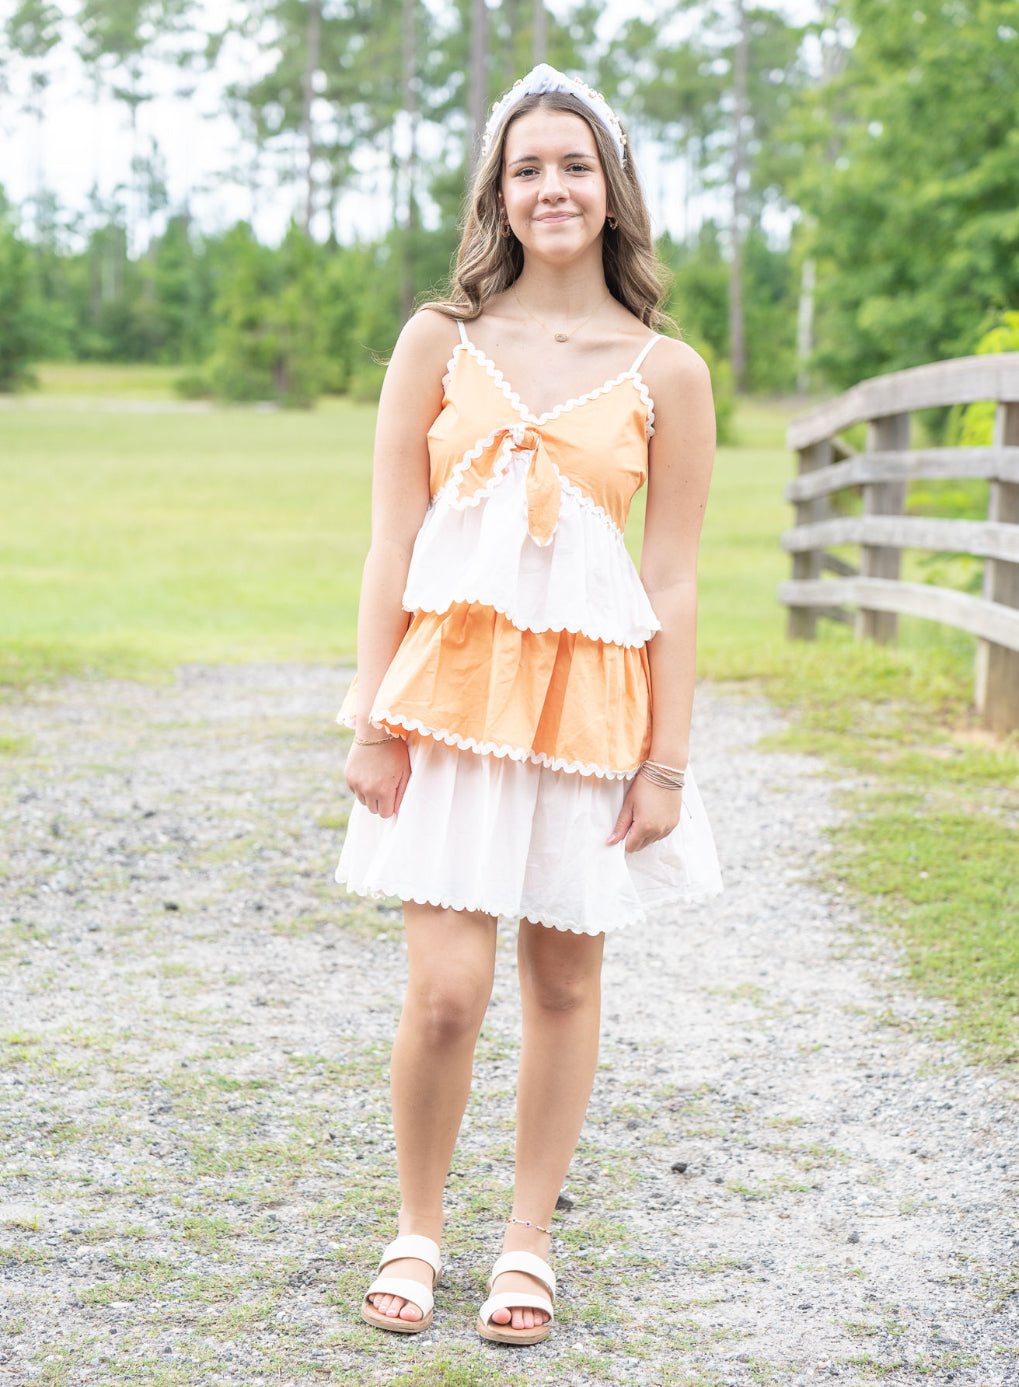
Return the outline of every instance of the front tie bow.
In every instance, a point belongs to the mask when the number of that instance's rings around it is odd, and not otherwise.
[[[516,425],[506,431],[511,440],[513,451],[529,452],[531,456],[525,481],[528,533],[541,548],[547,546],[553,538],[559,518],[561,491],[559,476],[548,454],[542,436],[537,430]]]

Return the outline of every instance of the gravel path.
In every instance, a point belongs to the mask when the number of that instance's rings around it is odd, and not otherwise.
[[[451,1180],[446,1269],[432,1330],[410,1341],[363,1327],[356,1310],[373,1255],[391,1234],[395,1203],[384,1071],[404,974],[398,912],[345,900],[330,879],[345,815],[340,738],[331,721],[344,676],[323,666],[183,668],[174,684],[70,683],[0,707],[0,1040],[0,1265],[0,1384],[412,1383],[433,1387],[496,1383],[575,1384],[926,1383],[1019,1383],[1015,1093],[931,1034],[938,1017],[902,985],[893,956],[848,903],[812,884],[839,783],[813,760],[753,749],[780,720],[763,705],[701,689],[695,738],[699,778],[720,844],[729,889],[717,902],[608,945],[602,1068],[557,1227],[562,1318],[548,1343],[519,1353],[480,1344],[472,1325],[508,1202],[517,1015],[511,931],[502,935],[496,992],[478,1051],[477,1078]]]

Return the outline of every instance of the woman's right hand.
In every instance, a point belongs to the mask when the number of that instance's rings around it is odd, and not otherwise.
[[[389,740],[366,746],[355,744],[350,749],[345,765],[346,783],[359,802],[369,810],[385,819],[398,813],[411,773],[407,743],[403,738],[395,737]]]

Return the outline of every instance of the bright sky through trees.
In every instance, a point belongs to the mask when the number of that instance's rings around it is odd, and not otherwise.
[[[11,72],[11,90],[0,103],[0,187],[18,205],[44,189],[54,192],[63,207],[83,211],[94,188],[106,202],[128,181],[132,157],[152,157],[165,183],[170,208],[187,204],[199,225],[215,231],[251,214],[260,237],[278,241],[295,209],[288,193],[254,200],[246,184],[248,154],[223,97],[226,84],[266,63],[255,42],[235,39],[217,70],[174,70],[170,63],[145,66],[153,97],[138,106],[136,135],[132,135],[124,106],[106,90],[96,91],[82,62],[66,42],[58,46],[44,65],[48,83],[42,95],[42,120],[27,109],[28,73]],[[637,152],[658,229],[680,234],[681,169],[646,140]],[[368,167],[361,188],[349,190],[344,199],[343,220],[352,235],[371,239],[384,233],[388,216],[388,172]],[[249,9],[243,0],[208,0],[202,7],[203,28],[212,32]],[[598,29],[605,36],[633,14],[629,0],[608,0]],[[787,0],[770,6],[800,23],[816,14],[816,0]],[[550,0],[549,12],[561,15],[567,7],[559,0]],[[0,18],[13,8],[16,0],[0,0]],[[68,0],[59,5],[70,16],[77,8]],[[441,7],[440,0],[430,0],[433,10]]]

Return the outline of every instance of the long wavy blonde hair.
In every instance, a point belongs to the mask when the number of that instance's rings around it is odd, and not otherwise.
[[[553,92],[526,96],[514,107],[475,174],[467,200],[463,230],[447,299],[421,305],[470,322],[481,314],[487,301],[512,285],[523,269],[523,247],[514,235],[501,235],[499,195],[506,135],[512,123],[537,107],[565,112],[583,117],[592,131],[607,186],[607,200],[617,227],[605,226],[602,243],[604,279],[611,294],[645,324],[655,330],[675,324],[660,310],[669,277],[654,252],[649,215],[628,144],[623,166],[608,132],[581,101],[567,93]]]

